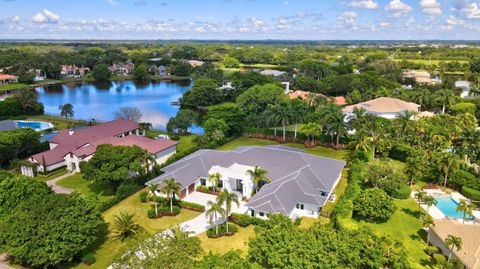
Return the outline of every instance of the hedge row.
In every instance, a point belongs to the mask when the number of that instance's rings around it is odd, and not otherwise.
[[[209,187],[200,185],[196,187],[196,191],[209,194],[215,195],[219,195],[220,192],[218,190],[216,193],[213,187]]]
[[[216,228],[214,227],[208,229],[207,232],[207,237],[210,238],[218,238],[224,236],[231,236],[238,232],[238,226],[232,223],[228,223],[228,228],[229,232],[227,234],[226,229],[226,225],[224,224],[218,226],[218,235],[216,232]]]
[[[181,213],[181,208],[177,206],[173,206],[171,212],[170,207],[158,207],[156,212],[155,208],[151,208],[147,211],[147,215],[149,219],[159,218],[165,216],[175,216]],[[156,213],[157,211],[158,213],[158,214]]]
[[[475,201],[480,201],[480,190],[475,189],[467,186],[463,186],[461,192],[464,195],[468,198]]]
[[[256,217],[252,217],[246,214],[244,214],[232,213],[230,217],[229,218],[230,221],[236,224],[241,227],[246,227],[250,225],[263,225],[265,222],[265,220]]]
[[[277,136],[259,133],[251,133],[247,135],[247,136],[251,138],[262,139],[274,141],[280,143],[297,143],[304,144],[305,147],[310,148],[316,147],[319,146],[330,148],[338,150],[343,150],[348,148],[348,145],[344,144],[338,144],[328,142],[316,141],[309,141],[300,139],[296,139],[293,137],[288,137],[284,140],[282,136]]]
[[[182,208],[194,211],[200,212],[204,212],[205,210],[205,206],[195,203],[179,200],[178,203],[178,205]]]

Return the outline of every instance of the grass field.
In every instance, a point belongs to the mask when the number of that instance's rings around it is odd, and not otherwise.
[[[10,84],[0,85],[0,94],[3,91],[19,89],[25,88],[29,87],[29,85],[21,83],[17,83],[13,84]]]
[[[222,254],[226,253],[232,250],[240,250],[245,257],[248,253],[248,243],[250,238],[255,236],[254,227],[255,226],[251,225],[245,228],[239,227],[238,231],[235,235],[227,237],[213,238],[207,238],[206,232],[201,234],[197,236],[201,242],[201,246],[204,251],[204,254],[208,254],[209,250],[213,253]]]
[[[454,62],[458,62],[462,64],[468,63],[468,61],[464,60],[434,60],[416,59],[394,59],[392,60],[398,62],[405,61],[410,62],[418,64],[432,65],[436,65],[438,66],[441,62],[445,63]]]
[[[84,179],[82,175],[77,173],[69,177],[63,179],[57,182],[56,185],[68,188],[73,189],[84,194],[93,194],[97,196],[101,200],[106,200],[114,198],[114,191],[111,185],[107,182],[98,183],[89,181]]]
[[[112,229],[110,225],[115,218],[113,217],[124,211],[136,214],[136,222],[144,228],[146,232],[152,234],[162,230],[167,229],[173,226],[193,218],[200,214],[197,212],[186,210],[182,210],[179,215],[172,217],[165,217],[158,219],[148,219],[146,213],[151,206],[149,203],[141,203],[139,199],[139,195],[142,190],[124,200],[118,204],[103,213],[102,215],[107,225],[104,228],[100,237],[91,250],[94,254],[97,262],[92,265],[88,266],[82,263],[72,266],[68,266],[68,268],[81,268],[104,269],[108,267],[114,260],[119,251],[125,245],[120,241],[116,240],[111,237]]]
[[[182,152],[187,150],[194,146],[193,141],[193,139],[198,135],[194,135],[192,134],[190,135],[184,135],[180,136],[179,143],[177,146],[177,152]],[[163,134],[167,134],[166,132],[156,131],[148,131],[147,133],[147,137],[152,138],[153,138],[158,135]]]
[[[40,121],[49,122],[53,124],[55,129],[57,130],[66,129],[67,125],[65,119],[59,116],[47,115],[37,115],[35,116],[29,116],[25,119],[31,121]],[[69,123],[70,127],[74,126],[75,125],[85,125],[89,123],[87,121],[79,120],[75,120],[69,119]]]
[[[52,179],[54,179],[61,176],[66,174],[68,172],[66,169],[62,168],[51,172],[46,175],[40,174],[39,174],[34,178],[41,181],[48,181]]]

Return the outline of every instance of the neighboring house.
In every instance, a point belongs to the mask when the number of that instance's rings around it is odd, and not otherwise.
[[[0,85],[7,84],[18,83],[18,77],[13,75],[5,74],[0,74]]]
[[[81,161],[87,161],[92,158],[98,145],[105,144],[110,144],[116,146],[131,146],[136,145],[147,151],[155,157],[157,163],[161,164],[176,152],[176,146],[178,142],[165,139],[154,140],[139,135],[139,124],[132,121],[124,120],[115,120],[101,124],[76,130],[65,129],[61,131],[49,141],[50,150],[33,155],[28,160],[33,163],[37,164],[37,172],[51,171],[60,167],[66,166],[69,171],[81,172],[79,165]],[[32,170],[24,173],[26,175],[31,176],[36,172]]]
[[[283,146],[268,146],[264,147],[250,146],[242,146],[230,151],[206,150],[200,150],[162,169],[165,173],[146,184],[162,183],[165,179],[172,178],[183,185],[180,194],[180,198],[184,198],[194,192],[198,186],[213,186],[208,179],[210,174],[221,173],[221,179],[218,187],[232,191],[249,200],[246,204],[248,215],[264,218],[270,213],[279,213],[294,218],[302,216],[318,217],[321,209],[330,196],[340,179],[345,162],[308,154],[301,150]],[[254,196],[252,193],[256,186],[251,177],[247,174],[247,170],[253,170],[257,166],[268,171],[266,175],[272,182],[265,184]]]
[[[477,90],[477,93],[471,94],[471,82],[462,80],[460,80],[455,82],[455,87],[461,90],[460,97],[463,98],[474,98],[480,96],[480,95]]]
[[[286,75],[287,73],[283,71],[268,69],[261,71],[260,74],[268,76],[279,77]]]
[[[42,70],[40,69],[30,69],[30,72],[32,72],[36,75],[35,76],[33,80],[36,81],[42,81],[46,79],[46,75],[44,72],[42,75]]]
[[[463,224],[458,221],[446,219],[441,220],[436,220],[434,225],[430,228],[430,243],[440,248],[443,254],[448,256],[451,252],[450,248],[446,247],[444,242],[448,235],[459,237],[462,241],[461,250],[454,248],[452,254],[460,260],[467,269],[480,269],[480,225],[476,224]]]
[[[197,60],[188,60],[186,61],[189,65],[190,64],[191,67],[196,68],[204,65],[205,63],[205,62]]]
[[[3,120],[1,121],[0,122],[0,132],[3,131],[7,131],[11,130],[16,129],[18,128],[16,123],[14,121],[10,120]]]
[[[166,77],[170,76],[170,72],[169,72],[167,67],[162,65],[158,67],[159,73],[160,76],[162,77]]]
[[[435,78],[433,80],[428,72],[422,71],[410,70],[406,70],[403,75],[404,75],[404,77],[414,78],[417,84],[426,84],[433,85],[441,82],[440,80]]]
[[[309,99],[312,94],[315,96],[320,97],[324,96],[325,97],[323,94],[318,93],[314,93],[307,91],[298,90],[293,92],[288,93],[288,97],[291,99],[295,99],[299,98],[306,101],[309,101]],[[341,106],[346,105],[346,99],[342,96],[338,96],[336,97],[330,98],[328,99],[333,100],[335,104]]]
[[[356,108],[360,109],[361,108],[365,109],[367,114],[372,114],[376,116],[385,118],[390,119],[394,119],[399,115],[407,111],[418,112],[420,111],[420,105],[411,102],[407,102],[399,99],[387,97],[380,97],[375,99],[353,105],[347,106],[342,110],[347,117],[353,114],[353,109]]]
[[[89,68],[82,67],[78,67],[74,65],[62,65],[62,68],[60,74],[62,77],[69,78],[77,78],[82,77],[91,71],[90,70]]]
[[[115,63],[113,64],[108,68],[111,73],[118,76],[127,76],[131,73],[132,73],[135,67],[135,65],[130,61],[125,62],[127,63]]]

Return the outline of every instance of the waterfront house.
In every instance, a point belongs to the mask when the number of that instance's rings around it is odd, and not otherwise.
[[[113,64],[108,68],[110,72],[114,75],[121,76],[127,76],[131,73],[132,73],[135,67],[135,65],[130,61],[125,62],[127,63],[115,63]]]
[[[205,63],[205,62],[197,60],[188,60],[186,61],[189,65],[190,64],[191,67],[195,68],[203,66]]]
[[[88,67],[78,67],[74,65],[62,65],[62,69],[61,70],[60,75],[65,78],[78,78],[82,77],[91,71],[90,70]]]
[[[18,77],[13,75],[5,74],[0,74],[0,85],[16,83],[18,83]]]
[[[156,140],[147,138],[140,135],[138,123],[126,120],[116,120],[93,126],[75,130],[71,129],[65,129],[61,131],[48,142],[51,149],[31,156],[28,160],[36,165],[35,170],[22,168],[22,171],[25,175],[32,176],[37,172],[50,171],[66,166],[68,171],[73,172],[80,172],[79,162],[84,161],[88,161],[95,154],[97,146],[103,144],[110,144],[116,146],[138,146],[147,151],[153,156],[158,164],[162,164],[171,156],[176,153],[176,146],[178,142],[166,139],[160,139]]]
[[[164,173],[158,177],[148,182],[147,185],[154,184],[162,184],[165,179],[173,178],[183,186],[179,195],[182,199],[194,193],[199,186],[213,187],[213,183],[209,179],[210,174],[220,173],[220,181],[218,187],[235,193],[244,199],[248,199],[245,212],[252,216],[267,218],[268,214],[283,214],[293,218],[304,216],[313,217],[318,217],[321,209],[328,200],[340,179],[345,162],[309,154],[299,149],[276,145],[263,147],[255,146],[242,146],[230,151],[226,151],[202,149],[162,169]],[[257,193],[253,191],[259,188],[246,171],[253,170],[257,166],[267,171],[266,177],[270,179],[270,183],[263,185]]]
[[[407,111],[415,112],[419,112],[420,108],[420,105],[411,102],[407,102],[399,99],[388,97],[380,97],[375,99],[348,106],[345,107],[342,111],[347,117],[354,114],[353,113],[354,108],[360,109],[363,108],[367,114],[372,114],[376,116],[385,118],[389,119],[393,119],[403,113]]]
[[[170,73],[167,67],[162,65],[161,64],[158,68],[159,74],[161,77],[166,77],[170,76]]]
[[[266,70],[261,71],[260,74],[268,76],[272,76],[277,78],[280,77],[285,76],[287,73],[283,71],[268,69],[264,69]]]

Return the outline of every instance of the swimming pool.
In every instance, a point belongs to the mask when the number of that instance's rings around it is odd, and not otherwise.
[[[459,219],[463,219],[463,212],[457,212],[456,209],[458,205],[458,204],[455,200],[450,197],[444,196],[435,196],[435,199],[437,202],[436,206],[446,217]],[[471,220],[474,218],[467,214],[466,218],[467,220]]]
[[[46,122],[34,121],[15,121],[16,124],[18,128],[31,128],[37,131],[40,131],[52,128],[55,127],[50,123]]]

